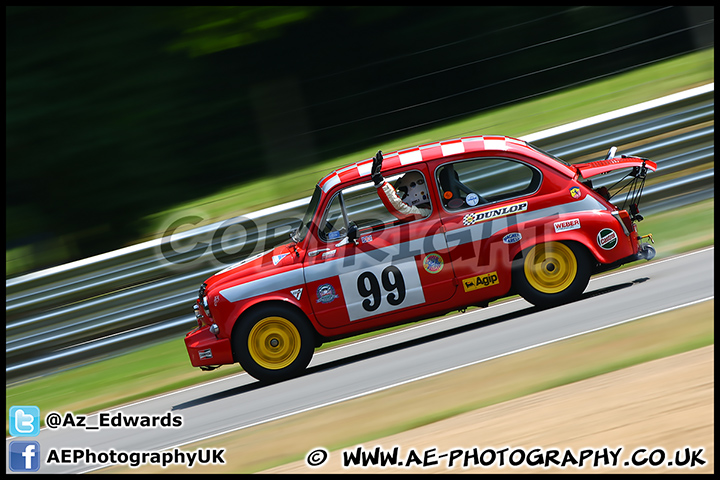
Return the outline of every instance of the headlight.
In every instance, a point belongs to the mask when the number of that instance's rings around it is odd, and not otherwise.
[[[199,305],[198,307],[197,303],[193,305],[193,307],[194,313],[198,324],[198,328],[201,328],[203,323],[202,320],[202,315],[200,312]]]

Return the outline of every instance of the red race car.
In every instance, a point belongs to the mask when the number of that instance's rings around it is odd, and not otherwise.
[[[517,293],[535,306],[550,307],[579,299],[592,275],[636,260],[653,258],[654,250],[637,231],[636,222],[642,219],[637,206],[647,172],[656,170],[656,163],[640,157],[615,156],[614,146],[603,161],[571,165],[521,140],[499,136],[476,136],[430,144],[375,157],[331,172],[318,183],[300,226],[291,236],[291,242],[216,273],[202,285],[195,309],[198,327],[186,335],[185,341],[192,365],[207,370],[238,362],[253,377],[271,383],[303,373],[317,347],[327,341],[444,314],[471,306],[487,306],[490,301]],[[607,187],[593,188],[589,177],[619,169],[628,169],[626,207],[613,206]]]

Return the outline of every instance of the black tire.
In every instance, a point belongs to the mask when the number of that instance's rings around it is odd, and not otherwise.
[[[300,375],[305,369],[313,356],[316,340],[314,330],[305,317],[293,309],[276,304],[260,306],[241,317],[233,332],[232,344],[235,360],[239,362],[246,372],[258,380],[269,383],[277,382]]]
[[[518,293],[531,304],[541,307],[550,307],[571,302],[579,299],[588,284],[592,269],[592,264],[590,256],[582,245],[572,242],[549,242],[536,245],[524,251],[522,256],[515,264],[513,270],[513,282]]]

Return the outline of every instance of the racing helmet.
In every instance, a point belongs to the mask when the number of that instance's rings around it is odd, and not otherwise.
[[[429,199],[427,187],[423,176],[420,172],[414,171],[406,174],[398,180],[395,185],[395,188],[401,200],[408,205],[412,206],[429,203]]]

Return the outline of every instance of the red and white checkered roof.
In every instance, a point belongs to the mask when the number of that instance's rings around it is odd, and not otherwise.
[[[419,162],[434,160],[453,155],[472,152],[495,150],[504,151],[517,148],[528,149],[525,142],[514,138],[502,136],[474,136],[432,143],[387,154],[383,154],[383,171]],[[334,171],[322,179],[318,184],[325,193],[339,183],[344,183],[362,177],[369,177],[373,160],[371,158],[347,166]]]

